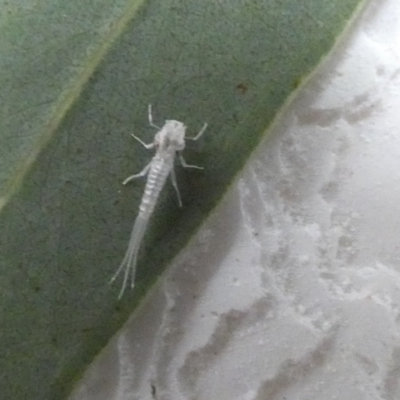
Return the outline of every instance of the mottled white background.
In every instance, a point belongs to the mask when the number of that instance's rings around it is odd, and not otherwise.
[[[274,128],[273,137],[262,143],[224,200],[186,250],[177,258],[166,279],[149,298],[136,319],[129,323],[89,371],[71,400],[396,400],[400,398],[400,0],[373,0],[361,20],[318,73],[301,92]]]

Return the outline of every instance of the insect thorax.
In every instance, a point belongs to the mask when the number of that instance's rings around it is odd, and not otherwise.
[[[157,133],[155,138],[155,142],[161,151],[174,152],[183,150],[185,146],[185,136],[186,126],[182,123],[178,121],[172,120],[167,120],[161,130]]]

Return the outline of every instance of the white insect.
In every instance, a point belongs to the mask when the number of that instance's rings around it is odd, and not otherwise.
[[[123,260],[116,272],[112,278],[111,283],[115,280],[122,271],[124,271],[124,277],[122,287],[118,298],[121,298],[126,288],[129,272],[131,272],[131,287],[134,287],[137,258],[140,246],[148,223],[157,201],[159,195],[164,185],[169,174],[171,174],[172,183],[176,191],[180,208],[182,204],[174,170],[174,161],[177,153],[182,166],[186,168],[204,169],[201,167],[186,164],[181,152],[185,147],[185,139],[196,140],[202,136],[208,126],[206,122],[198,134],[192,138],[185,138],[186,127],[183,123],[175,120],[166,120],[162,129],[153,123],[151,104],[148,109],[148,115],[150,126],[159,129],[154,138],[153,143],[146,144],[139,138],[133,134],[131,135],[147,149],[156,149],[156,153],[148,165],[139,173],[128,177],[123,183],[124,185],[133,180],[140,177],[148,176],[144,192],[139,209],[139,213],[135,221],[132,231],[127,251]]]

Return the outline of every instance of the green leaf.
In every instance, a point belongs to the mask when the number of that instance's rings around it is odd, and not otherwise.
[[[0,182],[0,293],[0,388],[4,399],[64,399],[84,369],[140,303],[170,261],[182,248],[220,199],[283,105],[326,55],[361,4],[361,0],[229,0],[224,1],[208,0],[83,0],[1,1],[0,27],[1,139]],[[142,169],[151,156],[129,136],[133,132],[149,143],[156,132],[147,123],[147,104],[153,104],[155,122],[161,126],[166,118],[182,121],[189,127],[189,135],[194,135],[207,120],[209,127],[199,145],[185,151],[186,161],[206,167],[204,171],[177,169],[177,177],[185,208],[179,210],[173,188],[167,185],[161,196],[140,253],[136,289],[117,301],[121,281],[111,286],[107,283],[123,257],[143,190],[141,181],[122,188],[121,182],[129,175]]]

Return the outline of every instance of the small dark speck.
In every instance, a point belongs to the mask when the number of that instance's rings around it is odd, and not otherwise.
[[[156,399],[156,386],[152,384],[151,385],[151,394],[154,399]]]
[[[37,293],[41,291],[41,287],[40,286],[36,286],[32,289],[35,290],[33,291]]]
[[[236,85],[236,89],[242,94],[245,94],[248,90],[248,86],[244,83],[240,83]]]
[[[121,310],[121,307],[118,305],[115,306],[115,311],[118,312],[122,311]]]
[[[54,335],[51,339],[51,341],[55,346],[57,344],[57,340],[55,336]]]

